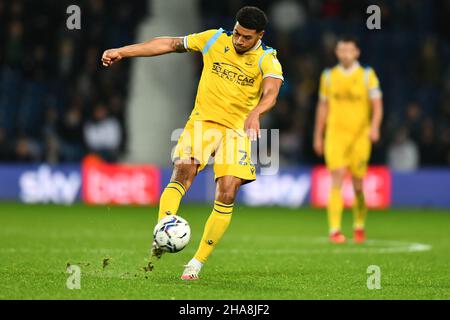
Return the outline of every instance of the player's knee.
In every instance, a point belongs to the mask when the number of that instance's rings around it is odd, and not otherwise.
[[[229,191],[222,191],[218,190],[216,193],[216,200],[217,200],[225,204],[230,204],[234,203],[235,197],[236,196],[235,192]]]
[[[332,187],[335,188],[342,188],[343,182],[345,175],[345,170],[343,169],[339,169],[337,170],[333,170],[331,173]]]
[[[355,193],[362,193],[363,191],[363,186],[362,181],[355,181],[355,179],[353,182],[353,186]]]
[[[334,189],[342,189],[343,183],[343,179],[332,179],[331,186]]]
[[[223,203],[228,204],[234,203],[238,189],[242,183],[241,179],[236,178],[232,177],[223,177],[218,180],[216,194],[216,200],[217,200]]]
[[[174,166],[174,169],[171,180],[177,181],[177,182],[181,183],[185,187],[186,191],[189,189],[197,173],[197,170],[198,164],[190,163],[176,162]]]

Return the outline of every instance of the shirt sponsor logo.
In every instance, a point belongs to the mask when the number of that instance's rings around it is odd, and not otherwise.
[[[256,80],[252,77],[247,75],[238,67],[230,64],[218,62],[213,62],[212,73],[217,75],[221,78],[242,86],[248,86],[253,87]]]
[[[340,102],[348,102],[352,103],[362,101],[362,96],[357,94],[354,94],[350,91],[345,91],[341,92],[337,92],[333,94],[334,99]]]

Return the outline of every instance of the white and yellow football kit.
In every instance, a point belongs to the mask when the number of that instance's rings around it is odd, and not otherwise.
[[[365,68],[356,63],[352,69],[347,71],[340,66],[325,70],[322,74],[320,84],[320,100],[328,102],[328,113],[326,122],[325,145],[324,154],[328,169],[333,170],[347,167],[355,177],[363,177],[366,173],[371,151],[371,143],[369,137],[371,113],[371,104],[370,99],[381,97],[381,92],[378,79],[373,69],[369,67]]]
[[[215,29],[183,37],[185,50],[202,52],[204,65],[193,110],[175,149],[173,158],[185,160],[195,159],[200,165],[199,171],[203,169],[212,155],[214,159],[214,170],[216,179],[226,175],[231,175],[249,181],[256,180],[255,166],[250,162],[250,142],[243,129],[245,120],[250,111],[256,107],[262,97],[262,83],[264,78],[271,77],[283,80],[282,68],[276,56],[276,50],[266,46],[260,40],[254,48],[243,54],[239,54],[235,51],[232,41],[232,33],[221,29]]]

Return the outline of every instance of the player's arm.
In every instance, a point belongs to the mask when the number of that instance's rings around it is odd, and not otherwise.
[[[372,109],[372,113],[370,133],[369,134],[370,140],[374,143],[378,142],[380,138],[380,129],[382,121],[383,115],[383,108],[382,93],[380,87],[378,78],[375,73],[375,72],[372,68],[369,72],[369,96]]]
[[[244,129],[247,133],[251,141],[255,141],[256,139],[261,137],[260,130],[260,116],[267,112],[275,106],[280,89],[282,84],[282,80],[277,78],[270,77],[266,77],[263,81],[262,86],[262,97],[260,101],[256,107],[250,112],[246,120],[244,125]]]
[[[324,151],[324,133],[326,125],[326,121],[328,113],[328,101],[322,98],[318,102],[316,113],[315,125],[313,143],[313,148],[317,155],[322,156]]]
[[[316,113],[315,126],[313,140],[313,146],[314,150],[317,155],[322,156],[324,152],[324,135],[328,113],[329,107],[329,79],[330,75],[329,71],[325,70],[322,74],[320,79],[319,92],[319,101],[317,105]]]
[[[106,50],[103,54],[102,59],[103,66],[108,67],[124,58],[141,57],[150,57],[162,55],[170,53],[178,52],[179,53],[187,51],[184,45],[182,37],[159,37],[142,43],[125,46],[124,47]]]
[[[378,98],[373,98],[371,99],[372,111],[372,118],[371,123],[370,138],[373,143],[375,143],[379,141],[380,137],[380,129],[382,121],[383,115],[383,102],[381,97],[376,97]]]

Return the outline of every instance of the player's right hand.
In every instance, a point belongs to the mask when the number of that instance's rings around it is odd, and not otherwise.
[[[371,128],[370,132],[369,133],[369,137],[372,143],[377,143],[380,139],[380,132],[378,128]]]
[[[261,138],[260,123],[260,114],[255,111],[251,111],[245,121],[244,126],[244,130],[251,141],[257,141],[258,138]]]
[[[117,49],[109,49],[104,52],[102,56],[102,62],[103,66],[108,67],[122,59],[122,57],[119,50]]]
[[[317,138],[315,140],[314,138],[313,147],[315,152],[318,156],[322,156],[324,152],[323,139]]]

